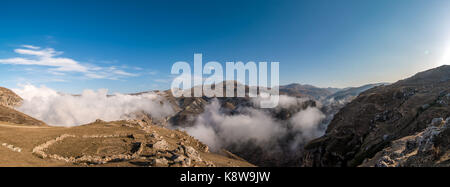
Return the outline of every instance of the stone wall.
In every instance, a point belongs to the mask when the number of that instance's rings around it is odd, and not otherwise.
[[[67,134],[63,134],[63,135],[37,146],[33,149],[33,153],[41,158],[48,158],[62,161],[77,164],[104,164],[109,162],[118,161],[122,161],[131,160],[137,158],[142,151],[144,145],[140,144],[138,151],[132,154],[119,154],[108,156],[103,157],[97,156],[85,155],[79,158],[71,157],[66,157],[56,154],[48,154],[46,151],[49,147],[58,142],[62,141],[67,138],[74,138],[78,136]],[[111,135],[84,135],[80,138],[104,138],[123,137],[127,137],[132,136],[128,134],[124,135],[116,134]]]
[[[0,144],[4,147],[5,147],[11,150],[11,151],[20,152],[18,153],[22,152],[22,148],[18,147],[15,146],[10,144],[4,143]]]

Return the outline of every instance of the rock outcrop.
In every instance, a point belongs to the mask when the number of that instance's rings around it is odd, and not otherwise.
[[[7,143],[1,143],[2,146],[7,148],[11,150],[12,151],[20,153],[22,150],[22,148],[18,147],[15,146]]]
[[[0,105],[12,108],[18,106],[22,103],[23,99],[16,94],[10,90],[2,87],[0,87]]]

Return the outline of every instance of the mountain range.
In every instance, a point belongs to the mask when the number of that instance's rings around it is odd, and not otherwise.
[[[450,106],[450,66],[443,66],[422,72],[410,78],[393,83],[378,83],[349,88],[319,88],[311,85],[291,84],[280,87],[280,103],[278,107],[270,109],[262,109],[257,106],[258,98],[242,97],[225,97],[219,98],[197,97],[174,97],[170,91],[159,91],[130,94],[130,96],[141,96],[151,92],[158,97],[161,106],[170,106],[172,112],[164,116],[157,116],[144,110],[132,112],[122,116],[120,120],[107,122],[100,119],[89,124],[69,128],[55,127],[16,110],[26,101],[13,92],[5,88],[0,88],[0,116],[1,140],[0,154],[4,165],[54,165],[58,166],[73,165],[140,166],[302,166],[310,167],[399,166],[447,166],[449,162],[448,142]],[[55,164],[49,160],[56,160]]]

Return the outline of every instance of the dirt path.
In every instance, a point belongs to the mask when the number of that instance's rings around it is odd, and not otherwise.
[[[0,127],[4,127],[17,128],[35,129],[51,128],[58,128],[58,127],[42,126],[33,126],[21,125],[17,125],[1,122],[0,123]]]

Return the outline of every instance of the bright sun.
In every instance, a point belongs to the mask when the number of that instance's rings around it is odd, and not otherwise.
[[[446,65],[450,65],[450,42],[448,42],[448,43],[444,51],[443,50],[443,55],[440,60],[438,64],[439,66]]]

